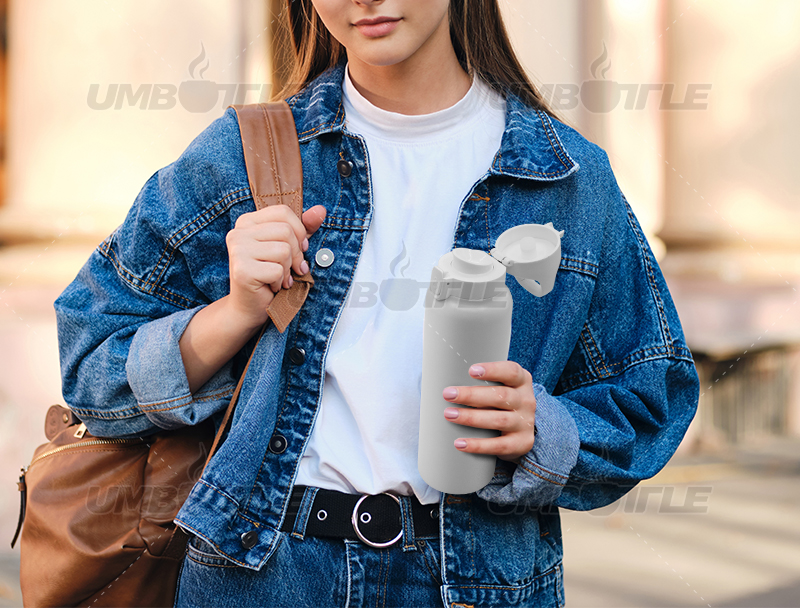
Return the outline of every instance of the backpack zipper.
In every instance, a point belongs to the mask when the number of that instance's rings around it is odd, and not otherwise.
[[[84,441],[80,441],[69,445],[64,445],[41,454],[31,461],[29,465],[21,468],[21,473],[19,477],[18,486],[20,494],[20,510],[17,528],[11,543],[11,548],[13,549],[18,538],[25,518],[27,501],[27,487],[25,477],[30,467],[37,462],[45,458],[70,449],[79,448],[87,446],[107,444],[116,444],[145,443],[142,438],[97,438]],[[81,423],[75,433],[74,437],[83,437],[86,431],[85,425]]]
[[[29,467],[41,460],[57,453],[71,449],[94,445],[109,444],[142,443],[144,441],[140,438],[130,438],[126,439],[120,438],[105,438],[101,439],[92,439],[85,441],[77,442],[73,444],[62,446],[46,452],[36,457],[24,470],[26,472]]]

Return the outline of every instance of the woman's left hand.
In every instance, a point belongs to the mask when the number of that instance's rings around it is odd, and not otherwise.
[[[444,410],[445,419],[464,426],[500,430],[501,436],[493,438],[460,438],[455,441],[455,447],[464,452],[495,455],[501,459],[519,464],[520,458],[531,450],[534,442],[534,428],[536,401],[533,391],[531,374],[517,363],[512,361],[473,364],[469,369],[470,376],[483,380],[499,382],[503,385],[454,386],[446,388],[443,392],[444,399],[450,402],[484,409],[449,407]]]

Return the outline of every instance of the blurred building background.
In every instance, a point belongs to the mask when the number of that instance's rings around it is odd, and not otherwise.
[[[642,502],[641,495],[592,514],[564,513],[567,599],[571,606],[800,605],[800,526],[796,510],[800,493],[800,308],[800,177],[797,146],[800,124],[794,96],[800,93],[800,2],[789,0],[499,0],[514,44],[527,71],[564,119],[607,151],[618,180],[645,230],[668,281],[702,379],[700,411],[676,457],[663,473],[643,485],[655,499]],[[48,406],[61,401],[53,302],[99,242],[120,223],[140,188],[155,171],[175,160],[193,138],[232,103],[264,101],[284,76],[285,47],[273,28],[283,0],[177,0],[167,3],[154,0],[0,0],[0,417],[0,606],[20,602],[14,576],[19,553],[8,548],[18,514],[17,473],[43,439],[43,417]],[[692,513],[669,508],[689,495],[702,498]]]

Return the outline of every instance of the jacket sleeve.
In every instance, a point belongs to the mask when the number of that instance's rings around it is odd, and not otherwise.
[[[535,382],[533,388],[537,403],[534,446],[518,465],[498,459],[498,468],[491,482],[476,493],[482,499],[500,504],[539,507],[552,504],[581,511],[605,506],[620,498],[640,481],[656,474],[673,455],[696,411],[700,383],[690,352],[685,343],[679,319],[661,272],[633,212],[615,184],[605,229],[604,249],[586,317],[574,323],[576,342],[564,368],[554,374],[550,387]]]
[[[228,212],[236,203],[249,198],[237,122],[229,109],[190,144],[177,161],[155,173],[142,188],[122,225],[95,250],[74,280],[55,302],[64,400],[94,435],[114,437],[140,435],[197,423],[227,406],[235,386],[238,357],[221,368],[196,394],[191,395],[178,343],[184,331],[196,312],[228,292],[227,252],[224,237],[232,222]]]

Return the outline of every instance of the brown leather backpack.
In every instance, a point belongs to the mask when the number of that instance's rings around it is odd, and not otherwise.
[[[172,522],[228,429],[252,354],[232,397],[216,437],[211,418],[193,426],[137,438],[95,438],[68,408],[52,405],[46,417],[45,430],[48,443],[38,447],[30,464],[22,470],[19,482],[21,500],[20,519],[11,548],[20,536],[21,552],[20,579],[24,606],[173,606],[179,571],[188,536]],[[286,102],[236,106],[250,186],[257,210],[272,204],[288,204],[302,219],[302,168],[294,120]],[[267,308],[271,320],[282,333],[302,305],[313,282],[310,271],[301,277],[293,273],[294,282],[290,290],[280,290]]]

